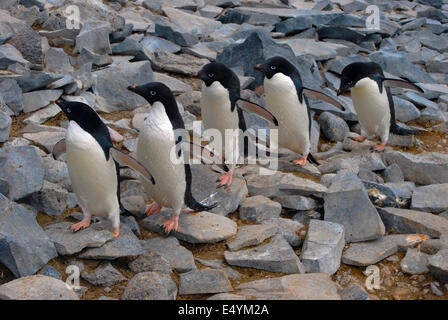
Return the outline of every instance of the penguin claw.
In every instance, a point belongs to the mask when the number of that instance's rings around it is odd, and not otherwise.
[[[172,231],[171,230],[177,231],[178,229],[178,216],[172,216],[172,217],[161,225],[165,228],[165,233],[168,234]]]
[[[372,150],[377,152],[381,152],[384,151],[386,144],[387,143],[379,143],[381,144],[377,144],[372,147]]]
[[[70,229],[72,232],[76,232],[80,230],[88,228],[90,225],[90,218],[88,219],[84,219],[81,221],[70,226]]]
[[[162,208],[163,207],[158,204],[159,203],[153,202],[146,208],[145,213],[146,216],[150,216],[157,213],[161,211]]]
[[[116,228],[113,230],[113,235],[116,239],[118,237],[120,233],[119,228],[120,227]]]
[[[220,181],[219,186],[220,187],[225,186],[230,187],[232,183],[233,177],[233,175],[234,171],[232,170],[220,176],[218,179]]]
[[[307,156],[303,156],[302,158],[295,160],[292,161],[292,162],[300,167],[304,167],[306,164],[307,160]]]

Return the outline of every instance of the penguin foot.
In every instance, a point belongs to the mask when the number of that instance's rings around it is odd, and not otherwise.
[[[117,229],[116,227],[113,231],[113,235],[116,239],[119,235],[120,233],[119,227]]]
[[[184,209],[180,212],[185,213],[192,215],[196,215],[200,213],[200,211],[188,210],[189,209]]]
[[[76,232],[83,229],[88,228],[90,225],[90,216],[87,220],[87,218],[85,218],[81,221],[70,226],[70,230],[74,232]]]
[[[173,214],[170,219],[163,223],[162,226],[164,227],[166,235],[167,234],[169,234],[171,230],[177,231],[178,227],[178,220],[179,216],[174,214]]]
[[[366,138],[365,136],[361,136],[357,137],[349,137],[353,140],[361,143],[363,142],[367,139]]]
[[[301,157],[301,158],[297,160],[293,160],[292,162],[300,167],[304,167],[306,164],[307,160],[307,156],[305,156]]]
[[[384,151],[386,144],[387,143],[379,143],[381,144],[377,144],[373,146],[373,151],[381,152]]]
[[[145,215],[148,216],[155,214],[161,211],[162,207],[158,203],[154,202],[147,206],[147,207],[145,211]]]
[[[219,186],[220,187],[225,185],[229,187],[231,184],[233,179],[233,175],[234,171],[232,170],[220,176],[218,180],[220,181]]]

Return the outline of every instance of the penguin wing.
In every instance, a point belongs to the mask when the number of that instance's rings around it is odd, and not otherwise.
[[[219,166],[222,170],[226,171],[230,171],[224,162],[224,159],[207,148],[203,146],[194,143],[190,141],[183,141],[182,148],[185,152],[190,153],[197,158],[199,158],[203,163],[208,164],[214,164]]]
[[[63,139],[62,139],[55,144],[52,151],[53,158],[56,160],[64,153],[66,152],[66,142],[65,138]]]
[[[344,111],[345,111],[345,108],[343,104],[337,99],[323,92],[303,87],[303,94],[304,94],[314,99],[319,99],[329,103],[335,106]]]
[[[261,106],[255,103],[240,97],[237,99],[240,100],[244,102],[242,105],[238,105],[239,108],[247,112],[253,113],[271,122],[277,126],[278,126],[278,121],[274,115],[267,110]]]
[[[401,79],[398,79],[384,78],[383,83],[384,86],[389,87],[398,87],[402,88],[411,89],[417,91],[421,93],[424,93],[424,91],[419,87],[413,83],[409,81]]]
[[[114,160],[118,162],[120,164],[124,166],[128,166],[140,173],[141,175],[153,184],[155,184],[155,181],[153,177],[147,169],[138,161],[132,157],[125,153],[113,147],[110,148],[110,153]]]

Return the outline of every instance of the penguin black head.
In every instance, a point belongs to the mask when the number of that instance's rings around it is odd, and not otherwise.
[[[278,56],[267,59],[263,64],[262,63],[253,68],[256,70],[262,71],[267,78],[270,79],[277,73],[282,73],[287,76],[291,76],[291,74],[297,71],[294,65],[285,58]]]
[[[348,91],[360,80],[364,78],[368,77],[373,79],[379,77],[384,79],[384,75],[381,66],[376,63],[372,62],[356,62],[346,66],[343,70],[341,74],[341,78],[340,87],[338,91],[338,95]]]
[[[151,105],[156,102],[160,102],[166,107],[164,108],[169,108],[174,102],[174,106],[176,106],[174,97],[171,91],[167,86],[160,82],[151,82],[139,86],[133,85],[128,87],[127,89],[141,96],[147,100]]]
[[[239,84],[238,78],[234,72],[222,63],[218,62],[207,63],[198,73],[197,72],[194,76],[202,80],[205,84],[208,87],[216,81],[220,82],[223,87],[228,88],[234,85],[234,80],[237,79]]]

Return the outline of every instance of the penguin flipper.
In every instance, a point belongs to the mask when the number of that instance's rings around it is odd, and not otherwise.
[[[116,147],[111,147],[110,149],[110,153],[113,158],[119,163],[124,166],[128,166],[140,173],[141,175],[153,184],[155,184],[155,181],[153,177],[147,169],[138,161],[132,157],[115,148]]]
[[[411,89],[417,91],[421,93],[424,93],[423,89],[420,88],[420,87],[409,81],[401,79],[398,79],[384,78],[383,83],[384,86],[391,87],[398,87],[407,89]]]
[[[213,164],[219,166],[224,171],[229,171],[229,169],[225,163],[223,158],[217,155],[205,147],[194,143],[190,141],[182,140],[182,148],[185,152],[189,153],[191,152],[193,156],[199,159],[206,164]]]
[[[55,144],[52,151],[53,158],[56,160],[64,153],[66,152],[66,142],[65,138],[63,139],[62,139]]]
[[[238,105],[239,108],[247,112],[253,113],[271,122],[277,126],[278,126],[278,121],[274,115],[267,110],[261,106],[255,103],[240,97],[237,99],[240,100],[244,102],[242,106]]]
[[[308,88],[304,87],[303,88],[303,93],[311,98],[315,99],[319,99],[329,103],[335,106],[344,111],[346,110],[343,104],[337,99],[323,92]]]

